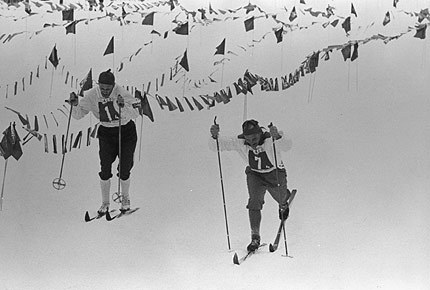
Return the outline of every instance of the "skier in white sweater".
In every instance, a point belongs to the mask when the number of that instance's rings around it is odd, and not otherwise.
[[[115,83],[115,78],[112,72],[110,70],[100,73],[97,86],[84,92],[84,96],[79,100],[77,95],[73,92],[70,94],[69,103],[73,106],[72,115],[75,119],[81,119],[90,112],[100,121],[100,126],[98,127],[97,136],[99,140],[99,156],[101,169],[99,173],[102,199],[102,204],[98,212],[99,215],[104,215],[109,210],[110,202],[110,192],[112,173],[112,164],[119,155],[119,109],[121,106],[121,168],[119,168],[120,175],[121,197],[121,211],[124,212],[130,210],[130,199],[129,195],[130,179],[130,172],[134,163],[134,156],[137,140],[137,136],[135,124],[133,120],[139,116],[138,110],[134,106],[138,104],[138,100],[122,87]]]

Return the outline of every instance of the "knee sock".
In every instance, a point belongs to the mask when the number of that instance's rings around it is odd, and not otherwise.
[[[122,198],[129,199],[129,193],[130,181],[131,181],[129,177],[127,180],[124,180],[120,179],[121,189]]]
[[[262,216],[261,215],[261,210],[251,210],[250,208],[249,213],[249,217],[251,232],[251,236],[257,235],[260,236],[260,225]]]
[[[110,202],[110,189],[111,183],[110,179],[106,180],[100,180],[101,191],[102,197],[102,203],[107,204],[111,203]]]

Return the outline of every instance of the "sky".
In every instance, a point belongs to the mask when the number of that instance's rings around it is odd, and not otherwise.
[[[413,37],[413,31],[387,43],[377,40],[360,45],[358,59],[345,62],[340,51],[334,51],[327,62],[321,59],[315,73],[305,75],[293,87],[275,92],[265,92],[255,85],[253,94],[235,94],[233,84],[247,71],[273,79],[295,71],[308,56],[331,45],[342,45],[351,40],[362,40],[375,35],[395,36],[416,24],[416,20],[401,11],[417,11],[429,7],[429,1],[400,1],[396,10],[390,1],[354,1],[357,17],[353,16],[350,37],[339,26],[324,28],[319,24],[285,33],[283,43],[277,44],[272,30],[277,24],[264,18],[256,19],[254,32],[245,32],[242,21],[246,16],[242,10],[238,20],[227,20],[193,28],[189,36],[173,35],[172,13],[156,13],[154,27],[132,24],[120,26],[118,22],[105,19],[78,24],[76,35],[65,35],[63,27],[49,27],[34,35],[46,23],[61,23],[61,16],[56,12],[14,21],[3,15],[23,15],[18,11],[0,10],[0,33],[28,31],[0,45],[0,124],[3,131],[14,120],[21,140],[26,134],[18,117],[8,107],[28,115],[31,123],[39,116],[40,132],[49,136],[49,153],[44,153],[44,142],[34,138],[24,145],[21,160],[9,159],[5,176],[3,209],[0,213],[0,289],[429,289],[429,199],[430,145],[429,128],[430,54],[428,37],[423,40]],[[143,88],[152,82],[149,99],[156,120],[136,118],[139,139],[132,174],[131,203],[141,209],[132,215],[109,223],[102,219],[89,223],[83,221],[85,210],[96,211],[100,205],[97,139],[86,146],[86,131],[97,123],[94,117],[71,121],[70,133],[84,132],[81,146],[65,154],[63,177],[67,186],[59,192],[52,187],[52,181],[59,176],[62,155],[52,153],[51,137],[65,134],[68,119],[60,110],[73,87],[65,80],[67,72],[81,80],[92,67],[94,79],[103,70],[119,66],[122,61],[124,68],[115,74],[119,84]],[[254,118],[266,126],[272,122],[293,140],[293,149],[283,154],[290,187],[298,190],[287,225],[288,252],[294,258],[286,258],[284,244],[273,254],[264,248],[239,267],[232,264],[233,253],[244,255],[250,236],[246,207],[247,195],[243,160],[234,152],[222,152],[221,159],[231,246],[228,250],[217,155],[208,148],[209,128],[216,116],[223,136],[238,135],[243,119]],[[214,108],[182,112],[162,110],[155,99],[155,80],[168,71],[184,53],[188,52],[190,71],[186,76],[193,81],[215,79],[198,88],[185,84],[181,74],[159,86],[158,94],[172,99],[211,94],[230,85],[234,96],[228,104],[219,103]],[[261,229],[262,242],[272,243],[279,223],[276,203],[267,194]],[[300,7],[299,1],[251,1],[267,12],[278,13],[277,19],[289,21],[284,8]],[[350,15],[350,1],[307,1],[303,9],[324,10],[329,3],[341,16]],[[232,9],[246,5],[249,1],[210,1],[214,9]],[[229,60],[222,65],[213,65],[223,57],[213,52],[225,37]],[[51,64],[43,65],[55,44],[60,58],[59,68],[53,70]],[[112,35],[116,39],[115,55],[102,55]],[[182,5],[191,11],[209,3],[183,0]],[[30,86],[27,76],[40,64],[40,78]],[[13,96],[11,86],[25,77],[26,87]],[[101,16],[98,12],[76,11],[76,18]],[[307,26],[313,21],[299,13],[298,25]],[[166,39],[150,33],[152,29],[171,32]],[[392,22],[383,27],[382,21],[387,11],[392,13]],[[0,161],[0,176],[4,176],[4,161]],[[141,20],[140,14],[129,18]]]

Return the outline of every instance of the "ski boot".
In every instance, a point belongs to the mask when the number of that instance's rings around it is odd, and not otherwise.
[[[109,205],[111,204],[103,202],[100,208],[97,212],[99,216],[102,216],[106,214],[109,210]]]
[[[120,209],[121,213],[124,213],[130,210],[130,199],[127,197],[123,197],[121,203],[121,207]]]
[[[260,244],[260,236],[256,234],[253,234],[251,239],[251,243],[247,246],[247,251],[249,252],[253,252],[259,248]]]

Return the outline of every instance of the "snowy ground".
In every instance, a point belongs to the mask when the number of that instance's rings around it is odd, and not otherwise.
[[[206,110],[182,113],[163,111],[150,99],[156,123],[144,119],[141,158],[137,151],[131,191],[132,205],[141,208],[136,214],[109,223],[101,220],[86,224],[83,219],[85,211],[99,207],[97,142],[66,155],[63,178],[68,182],[65,190],[57,191],[50,185],[60,170],[61,155],[43,153],[43,143],[32,140],[24,148],[24,155],[18,162],[9,159],[3,210],[0,215],[0,289],[377,289],[430,289],[430,251],[429,241],[430,135],[430,97],[430,55],[428,40],[413,39],[411,35],[385,45],[381,42],[367,46],[360,51],[359,63],[351,64],[351,79],[349,89],[347,83],[348,65],[339,56],[331,61],[321,63],[316,75],[313,97],[309,102],[309,75],[291,89],[275,93],[257,92],[248,96],[247,117],[258,119],[264,126],[272,122],[293,139],[293,149],[284,155],[290,188],[299,189],[287,225],[289,258],[284,257],[283,241],[278,252],[271,254],[266,248],[239,267],[232,264],[233,252],[242,254],[250,239],[246,208],[247,195],[243,162],[235,153],[221,153],[232,251],[228,251],[220,184],[217,155],[208,149],[209,128],[215,116],[224,135],[239,133],[244,114],[243,95],[234,97],[231,103]],[[278,226],[277,207],[268,194],[263,212],[262,241],[269,243],[273,241]],[[25,113],[26,98],[2,100],[2,105],[13,105]],[[16,116],[3,109],[1,115],[2,130]],[[89,118],[79,122],[71,121],[74,129],[90,122]],[[46,95],[46,86],[36,93]],[[34,110],[43,110],[44,103]],[[137,119],[139,134],[141,122]]]

